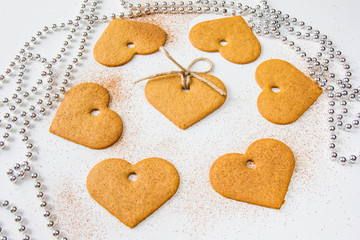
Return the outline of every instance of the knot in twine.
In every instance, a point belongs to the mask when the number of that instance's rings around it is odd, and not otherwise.
[[[187,68],[185,68],[178,63],[168,52],[165,48],[161,46],[159,49],[165,54],[165,56],[181,69],[181,71],[172,71],[155,74],[138,80],[133,83],[136,84],[142,81],[161,76],[172,74],[179,74],[181,78],[182,88],[185,89],[190,89],[191,77],[193,77],[203,82],[211,87],[221,95],[224,96],[226,95],[226,92],[224,91],[208,80],[198,75],[199,74],[206,74],[212,71],[213,69],[213,63],[208,59],[203,57],[195,59],[191,62]],[[196,72],[197,71],[193,71],[190,69],[194,66],[193,65],[200,61],[204,61],[208,63],[209,65],[209,69],[204,71]]]

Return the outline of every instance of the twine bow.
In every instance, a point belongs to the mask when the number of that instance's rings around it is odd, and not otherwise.
[[[208,59],[203,57],[195,59],[191,62],[187,68],[185,68],[178,63],[168,52],[165,48],[161,46],[159,49],[165,54],[165,56],[181,69],[181,71],[172,71],[155,74],[138,80],[133,83],[136,84],[142,81],[161,76],[172,74],[179,74],[181,78],[182,88],[185,89],[190,89],[191,77],[193,77],[205,83],[211,87],[216,91],[224,97],[227,93],[208,80],[198,75],[199,74],[205,74],[211,72],[213,69],[213,63]],[[195,63],[200,62],[200,61],[204,61],[208,63],[209,65],[209,69],[204,71],[199,72],[193,71],[191,69]]]

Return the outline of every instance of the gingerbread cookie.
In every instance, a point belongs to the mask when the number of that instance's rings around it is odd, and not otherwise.
[[[146,84],[145,91],[145,95],[148,101],[171,121],[180,128],[185,129],[189,127],[204,118],[222,105],[226,99],[226,95],[222,95],[207,84],[193,77],[191,79],[190,90],[185,90],[183,89],[180,75],[176,74],[167,75],[158,77],[151,80]],[[208,80],[226,93],[226,88],[222,82],[217,78],[208,74],[200,74],[198,75]]]
[[[226,59],[231,62],[239,64],[246,64],[255,61],[259,56],[261,52],[261,45],[244,19],[240,15],[235,17],[230,17],[207,21],[196,24],[190,31],[189,38],[193,46],[202,51],[211,52],[219,52]]]
[[[211,168],[209,176],[212,187],[220,194],[224,197],[271,208],[279,209],[285,201],[284,200],[291,178],[294,169],[295,161],[294,155],[289,147],[280,141],[272,139],[261,139],[251,144],[248,148],[245,154],[234,153],[223,155],[214,162]],[[251,163],[255,167],[250,167]]]
[[[317,99],[322,94],[322,89],[313,81],[289,63],[282,60],[275,59],[271,60],[268,60],[260,64],[257,69],[255,75],[257,83],[263,90],[260,94],[257,101],[258,110],[263,117],[276,124],[288,124],[297,120]]]
[[[136,54],[144,55],[153,53],[158,51],[159,47],[164,45],[166,41],[166,33],[159,27],[153,24],[133,21],[130,20],[114,19],[105,30],[95,45],[93,52],[95,60],[104,66],[114,67],[122,65],[130,61],[134,56]]]
[[[157,158],[147,158],[133,165],[122,159],[107,159],[97,164],[90,172],[87,178],[86,186],[91,197],[128,227],[133,228],[159,208],[175,194],[179,185],[179,174],[173,165],[169,162],[163,159]],[[134,181],[130,177],[135,173],[138,178]]]
[[[54,134],[71,141],[94,149],[102,149],[108,147],[117,141],[120,137],[122,133],[123,127],[122,121],[118,114],[108,108],[110,97],[106,89],[99,85],[94,83],[82,83],[71,88],[66,94],[59,107],[50,127],[49,131]],[[94,113],[99,113],[95,117]]]

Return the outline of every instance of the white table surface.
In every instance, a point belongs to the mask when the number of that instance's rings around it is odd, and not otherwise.
[[[173,69],[172,63],[162,67],[159,58],[166,61],[160,53],[135,58],[123,68],[109,69],[98,64],[92,59],[91,48],[107,24],[102,24],[93,30],[93,35],[89,40],[87,57],[75,75],[74,83],[89,81],[109,86],[115,84],[116,88],[111,90],[112,98],[111,108],[118,112],[124,122],[124,132],[120,141],[110,148],[100,151],[94,151],[67,141],[51,134],[47,130],[55,113],[55,109],[35,124],[31,131],[38,156],[32,165],[41,176],[60,230],[68,233],[69,238],[76,240],[95,239],[99,240],[126,239],[332,239],[359,239],[360,231],[358,225],[360,221],[360,164],[342,166],[327,159],[327,99],[324,95],[296,122],[287,126],[277,126],[268,122],[261,117],[256,108],[256,99],[260,89],[254,81],[253,75],[257,65],[270,58],[283,58],[303,70],[305,65],[277,41],[259,38],[263,48],[262,56],[254,63],[244,66],[231,64],[215,54],[204,53],[196,50],[189,43],[186,34],[194,16],[178,16],[167,19],[155,16],[155,20],[174,40],[167,45],[168,50],[185,65],[196,57],[206,56],[215,62],[214,74],[226,84],[229,94],[227,101],[221,108],[197,124],[184,131],[180,130],[148,104],[143,94],[144,83],[133,87],[132,82],[149,74]],[[152,156],[167,159],[178,169],[181,179],[179,190],[172,199],[137,227],[130,230],[91,199],[86,191],[85,182],[87,174],[94,165],[104,159],[112,157],[123,158],[133,163]],[[282,141],[293,149],[297,161],[294,174],[282,210],[274,210],[223,198],[212,189],[208,179],[208,172],[211,165],[219,156],[232,152],[243,153],[252,142],[263,137],[272,137]],[[273,7],[306,22],[327,35],[344,54],[351,64],[354,75],[359,76],[360,34],[358,24],[358,12],[360,2],[351,0],[304,0],[300,1],[268,0]],[[27,40],[43,26],[66,21],[76,15],[81,4],[80,0],[47,1],[43,0],[29,1],[24,0],[4,1],[0,2],[0,73],[4,72],[13,57]],[[15,185],[9,182],[5,173],[22,155],[17,150],[15,141],[10,149],[0,152],[0,199],[8,199],[19,207],[34,240],[51,239],[36,196],[32,181],[24,181]],[[345,150],[349,148],[348,154],[360,151],[358,130],[349,135],[342,133],[339,140]],[[10,239],[20,239],[9,213],[0,208],[0,226],[4,227]],[[55,34],[38,46],[50,57],[54,46],[60,47],[63,37]],[[106,13],[112,8],[117,9],[119,1],[104,1],[98,11]],[[0,99],[6,94],[0,88]],[[360,84],[358,76],[353,83]],[[206,18],[202,15],[196,22]]]

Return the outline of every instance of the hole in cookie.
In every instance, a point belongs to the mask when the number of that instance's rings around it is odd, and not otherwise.
[[[281,92],[280,91],[280,88],[276,87],[273,87],[271,88],[272,92],[277,93]]]
[[[225,40],[221,40],[223,41],[220,41],[220,45],[225,46],[227,45],[227,42]]]
[[[128,177],[129,181],[132,182],[136,181],[137,179],[137,174],[135,173],[130,173]]]
[[[129,48],[134,48],[136,46],[132,43],[128,43],[127,46]]]
[[[255,161],[249,160],[246,162],[246,166],[251,169],[255,169],[256,167],[255,163],[253,162]]]
[[[91,111],[91,115],[93,116],[97,116],[100,112],[98,109],[94,109],[96,110]]]
[[[183,88],[182,86],[182,90],[183,92],[187,92],[191,89],[189,88]]]

